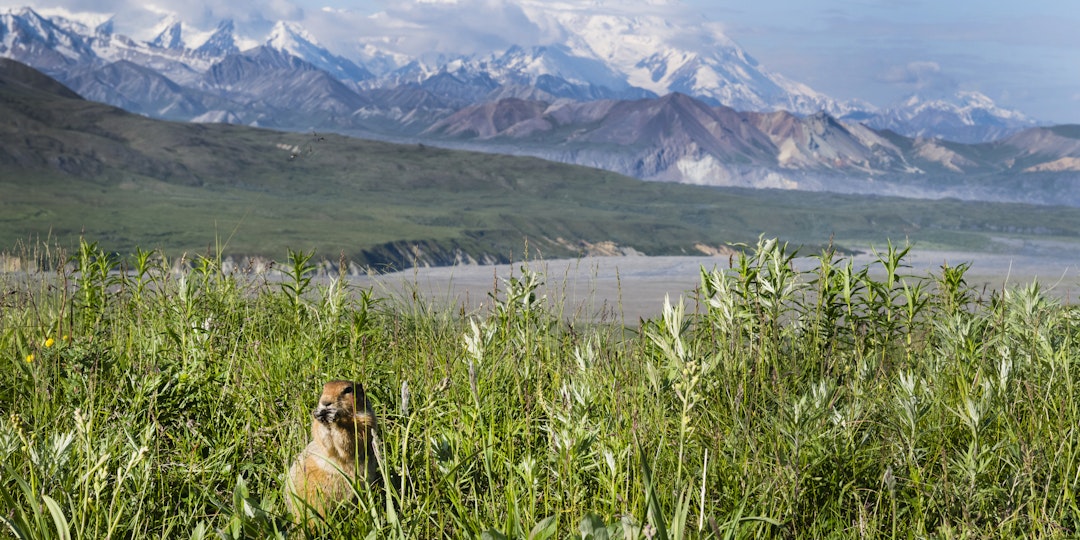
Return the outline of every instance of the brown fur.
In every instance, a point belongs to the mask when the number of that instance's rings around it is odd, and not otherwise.
[[[352,499],[354,479],[360,478],[372,483],[379,478],[379,473],[372,446],[372,438],[376,425],[376,418],[368,403],[362,385],[351,381],[335,380],[325,384],[322,394],[314,411],[311,430],[311,441],[298,456],[289,471],[286,498],[290,513],[298,517],[306,516],[310,522],[316,514],[323,517],[336,506]]]

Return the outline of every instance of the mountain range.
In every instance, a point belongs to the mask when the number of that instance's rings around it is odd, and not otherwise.
[[[861,124],[845,123],[823,112],[801,117],[784,111],[769,113],[741,112],[676,93],[659,98],[630,101],[550,102],[509,98],[467,107],[434,124],[426,133],[432,136],[486,141],[489,148],[602,168],[645,179],[711,185],[893,195],[920,198],[949,197],[970,200],[1019,201],[1046,204],[1080,205],[1080,174],[1080,126],[1033,127],[990,143],[968,144],[923,137],[908,138],[887,130],[875,130]]]
[[[916,97],[882,110],[865,103],[837,101],[764,68],[729,38],[708,26],[686,28],[658,18],[586,15],[524,4],[527,15],[555,28],[561,39],[544,46],[514,46],[489,55],[408,55],[370,43],[355,60],[332,53],[300,25],[279,21],[261,41],[238,37],[230,20],[210,32],[196,32],[175,18],[162,19],[153,38],[142,42],[114,32],[112,21],[39,14],[28,7],[0,14],[0,55],[24,62],[59,80],[82,96],[154,118],[197,122],[232,123],[292,130],[329,130],[395,140],[420,140],[446,146],[524,154],[607,169],[645,179],[719,185],[1046,202],[1061,200],[1042,192],[1025,194],[1008,186],[1031,181],[1015,175],[1054,175],[1039,185],[1067,186],[1080,170],[1070,128],[1038,128],[1022,113],[1000,108],[985,96],[971,92],[933,98]],[[1038,141],[1051,149],[1018,146],[1017,140]]]
[[[510,262],[525,244],[530,255],[544,258],[620,254],[730,254],[729,243],[752,242],[761,234],[780,237],[814,254],[828,242],[835,247],[881,245],[888,239],[927,241],[946,249],[1017,250],[1033,239],[1039,244],[1072,245],[1080,235],[1080,208],[947,200],[933,201],[886,197],[701,186],[643,181],[602,170],[524,157],[447,150],[422,144],[397,144],[325,133],[301,133],[223,124],[161,121],[84,99],[61,84],[25,64],[0,57],[0,227],[0,246],[16,246],[39,241],[73,247],[83,237],[110,252],[129,253],[137,247],[166,250],[172,255],[228,252],[236,261],[263,264],[248,257],[279,257],[289,249],[316,249],[321,259],[346,260],[351,271],[399,269],[414,265]],[[1069,145],[1079,134],[1030,132],[1029,146]],[[758,152],[763,160],[769,143],[748,128],[745,137],[760,148],[731,147],[733,152]],[[688,100],[675,93],[674,103]]]

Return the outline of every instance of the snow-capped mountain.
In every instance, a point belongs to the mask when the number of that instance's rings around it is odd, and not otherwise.
[[[599,99],[637,99],[657,96],[650,91],[629,84],[623,76],[599,59],[575,54],[569,47],[563,44],[536,46],[528,48],[514,46],[497,56],[493,55],[490,60],[477,62],[470,66],[474,71],[486,72],[503,85],[535,88],[555,97],[567,98],[585,101]]]
[[[163,49],[171,49],[175,50],[184,48],[183,33],[183,26],[181,21],[175,16],[168,16],[159,23],[155,32],[155,37],[147,43],[152,47]]]
[[[28,8],[0,13],[0,54],[39,68],[86,97],[153,117],[200,122],[222,121],[289,129],[334,129],[392,137],[429,137],[482,150],[511,142],[555,145],[537,155],[625,172],[649,179],[764,187],[821,186],[818,175],[921,174],[927,171],[970,172],[971,156],[957,154],[934,137],[979,141],[1003,137],[1034,123],[1022,114],[997,107],[988,97],[971,92],[943,99],[915,98],[883,110],[861,102],[841,102],[768,70],[712,24],[678,25],[657,16],[600,15],[533,0],[520,0],[523,14],[550,35],[543,45],[515,46],[467,55],[447,49],[408,55],[395,40],[376,36],[362,44],[361,63],[332,52],[300,24],[280,21],[264,36],[243,35],[229,19],[204,32],[175,17],[163,17],[145,42],[115,33],[112,19],[62,14],[46,17]],[[921,140],[904,144],[919,151],[918,159],[890,146],[890,135],[872,129],[888,129]],[[637,156],[608,151],[604,145],[638,148]]]
[[[417,59],[363,85],[367,88],[389,88],[411,84],[430,90],[440,97],[457,101],[460,107],[501,97],[530,95],[586,101],[600,99],[637,99],[657,96],[649,91],[629,85],[620,75],[598,60],[573,55],[564,45],[525,47],[513,46],[500,53],[490,55],[440,56],[433,59]]]
[[[951,95],[929,98],[918,95],[913,95],[899,103],[885,109],[865,120],[865,124],[876,129],[888,129],[909,137],[936,137],[961,142],[983,142],[999,139],[1021,130],[1035,126],[1036,122],[1022,113],[997,106],[989,97],[975,91],[961,91]]]
[[[95,63],[96,55],[91,47],[92,36],[81,35],[65,27],[53,20],[42,16],[30,8],[24,8],[0,14],[0,56],[16,59],[28,64],[50,75],[55,75],[76,66]]]
[[[228,19],[221,22],[213,33],[200,45],[194,49],[195,54],[199,56],[214,57],[223,57],[227,55],[240,52],[235,35],[235,25],[233,20]]]
[[[726,106],[739,110],[766,111],[782,109],[801,114],[811,114],[824,109],[834,114],[847,106],[805,87],[793,84],[763,68],[757,61],[714,26],[705,24],[692,28],[674,24],[657,16],[625,16],[545,9],[542,4],[528,4],[526,12],[535,20],[557,27],[566,38],[565,46],[578,56],[595,60],[620,74],[628,84],[661,95],[678,92],[697,97],[713,104]]]
[[[787,110],[799,114],[811,114],[823,110],[835,115],[844,115],[856,111],[874,111],[871,105],[858,102],[840,102],[767,70],[714,25],[704,24],[693,27],[677,25],[658,16],[642,15],[636,16],[604,15],[576,10],[548,2],[522,1],[523,13],[537,26],[561,38],[545,45],[529,47],[514,46],[491,54],[488,59],[466,58],[464,64],[487,72],[495,79],[506,84],[527,84],[535,86],[538,80],[555,81],[573,88],[592,88],[591,92],[576,94],[575,99],[634,98],[657,96],[678,92],[694,96],[712,104],[753,111]],[[397,43],[380,38],[364,41],[364,56],[384,62],[404,58],[416,62],[396,47]],[[448,57],[441,65],[461,60],[453,51],[438,51]],[[389,77],[400,79],[399,71],[390,70]]]
[[[317,40],[298,24],[279,21],[275,25],[264,43],[267,47],[293,55],[329,73],[333,76],[343,81],[356,83],[373,78],[373,74],[366,69],[343,57],[333,54],[328,50],[318,44]]]
[[[710,103],[745,111],[768,112],[782,110],[805,116],[824,111],[832,116],[903,134],[986,141],[1034,124],[1019,113],[998,108],[987,97],[970,93],[950,101],[918,99],[882,110],[858,101],[838,101],[765,68],[712,23],[676,24],[656,15],[622,16],[579,10],[556,3],[520,0],[522,14],[553,37],[545,45],[513,46],[483,54],[438,50],[418,55],[405,53],[401,41],[380,36],[360,37],[361,50],[356,53],[368,66],[332,52],[296,22],[278,22],[265,38],[239,37],[233,20],[222,21],[214,31],[200,32],[174,16],[163,17],[150,40],[143,43],[112,32],[112,19],[66,14],[43,17],[27,7],[4,14],[0,38],[0,55],[28,62],[67,83],[68,72],[125,60],[153,70],[182,86],[201,89],[204,74],[227,57],[259,44],[295,56],[362,92],[389,91],[409,84],[431,94],[443,107],[458,108],[487,100],[513,96],[538,99],[561,98],[577,100],[649,98],[679,92]],[[409,101],[431,101],[414,95]]]

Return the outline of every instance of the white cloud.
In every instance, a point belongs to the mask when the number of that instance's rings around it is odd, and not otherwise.
[[[169,15],[173,15],[193,28],[206,30],[215,28],[219,22],[225,19],[233,19],[241,31],[264,32],[277,20],[300,20],[304,18],[304,11],[299,2],[291,0],[256,0],[241,2],[221,2],[217,0],[157,0],[151,3],[138,0],[57,0],[51,1],[29,0],[18,4],[20,6],[26,5],[40,11],[63,9],[76,13],[105,13],[113,15],[116,31],[140,39],[148,38],[145,34],[159,21]]]
[[[80,12],[75,12],[63,7],[51,7],[37,10],[41,15],[48,17],[59,17],[79,22],[89,27],[93,28],[110,20],[114,16],[110,13],[102,13],[86,11]]]
[[[372,13],[372,1],[334,2],[332,7],[323,7],[329,0],[255,0],[243,2],[222,2],[218,0],[88,0],[26,0],[23,4],[39,9],[59,6],[72,12],[88,12],[113,14],[116,31],[138,39],[150,39],[148,33],[164,17],[171,15],[184,22],[192,32],[213,30],[223,19],[233,19],[240,37],[261,41],[274,22],[282,20],[300,23],[330,48],[341,54],[355,54],[359,43],[393,44],[395,52],[410,55],[431,52],[450,54],[484,53],[503,49],[513,44],[527,46],[554,42],[560,39],[558,26],[546,21],[532,21],[526,11],[553,11],[574,13],[664,17],[677,21],[691,10],[680,0],[377,0],[379,13]]]
[[[447,54],[485,53],[504,49],[512,44],[527,46],[561,41],[561,29],[551,21],[527,15],[538,11],[572,13],[583,15],[598,14],[638,16],[660,16],[673,20],[681,19],[688,11],[680,0],[633,0],[629,1],[575,0],[410,0],[402,2],[385,2],[381,11],[375,14],[332,8],[308,11],[303,22],[315,35],[326,36],[323,43],[337,43],[339,49],[353,49],[357,43],[378,43],[382,48],[391,43],[396,52],[411,55],[432,52]]]
[[[475,0],[439,1],[423,0],[389,6],[378,18],[372,19],[376,24],[370,28],[372,33],[394,38],[405,53],[416,54],[427,51],[443,53],[476,53],[502,49],[513,44],[529,45],[537,42],[541,37],[543,31],[526,16],[520,5],[502,0]]]
[[[913,61],[906,64],[892,67],[878,77],[881,82],[902,86],[921,92],[935,92],[950,93],[956,90],[957,82],[952,77],[945,73],[937,62],[931,61]]]
[[[901,66],[893,66],[880,77],[881,81],[897,84],[904,84],[917,85],[926,80],[940,75],[941,71],[941,67],[937,62],[927,61],[914,61]]]

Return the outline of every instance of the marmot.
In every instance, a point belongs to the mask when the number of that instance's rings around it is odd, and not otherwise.
[[[379,477],[379,469],[372,446],[376,418],[368,403],[362,385],[353,381],[335,380],[325,384],[319,401],[313,412],[311,435],[312,440],[298,456],[289,471],[286,492],[287,505],[291,514],[309,521],[317,514],[323,517],[338,504],[350,500],[354,494],[353,482],[356,477],[373,484]]]

